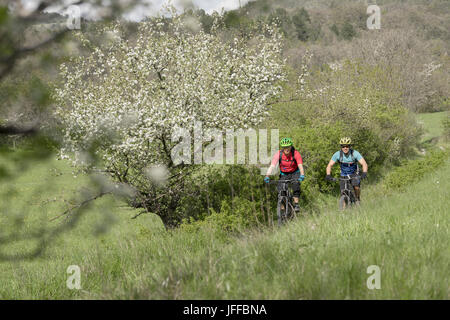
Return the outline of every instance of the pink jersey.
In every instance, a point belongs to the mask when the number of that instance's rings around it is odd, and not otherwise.
[[[296,171],[298,168],[298,164],[303,164],[301,155],[300,154],[296,149],[294,152],[294,158],[291,151],[287,157],[282,151],[282,155],[280,167],[281,172],[286,173],[290,173]],[[276,166],[279,162],[279,157],[281,149],[276,153],[275,153],[272,159],[271,164],[272,166]],[[296,163],[294,160],[295,157]]]

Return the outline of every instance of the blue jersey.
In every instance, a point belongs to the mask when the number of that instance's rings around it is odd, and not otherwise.
[[[350,150],[347,154],[343,154],[342,162],[341,163],[340,160],[340,150],[335,153],[334,153],[331,159],[332,160],[336,162],[340,162],[340,165],[341,171],[341,176],[351,175],[357,172],[358,167],[357,166],[357,162],[363,158],[359,152],[355,150],[353,150],[353,158],[351,155]]]

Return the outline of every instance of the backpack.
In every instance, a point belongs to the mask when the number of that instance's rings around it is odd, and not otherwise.
[[[340,150],[340,156],[338,162],[341,163],[342,163],[343,158],[344,154],[342,150]],[[355,162],[355,158],[353,156],[353,151],[355,150],[351,149],[349,150],[352,161],[353,162]]]
[[[353,149],[350,149],[350,154],[352,161],[352,163],[347,165],[347,166],[351,166],[352,165],[356,162],[357,170],[356,168],[356,173],[360,172],[359,171],[359,167],[358,163],[354,160],[356,160],[353,155]],[[344,154],[342,150],[340,150],[340,156],[338,161],[340,165],[343,165],[343,158]]]
[[[297,165],[298,167],[298,164],[294,156],[295,155],[295,151],[296,151],[294,147],[292,145],[291,149],[293,160]],[[283,153],[281,149],[279,152],[279,168],[281,168],[282,154]]]

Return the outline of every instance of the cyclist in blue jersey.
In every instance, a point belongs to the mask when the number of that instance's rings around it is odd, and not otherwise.
[[[365,179],[367,176],[368,166],[366,162],[362,156],[359,152],[351,148],[351,138],[345,137],[340,139],[341,150],[334,153],[326,169],[326,179],[331,181],[333,179],[331,175],[331,169],[333,165],[337,162],[339,162],[341,171],[341,177],[347,176],[351,178],[351,183],[354,189],[356,198],[359,203],[360,199],[360,179]],[[341,191],[345,188],[345,181],[340,181],[340,185]],[[359,168],[357,163],[360,163],[362,166],[362,173],[363,174],[359,175]]]

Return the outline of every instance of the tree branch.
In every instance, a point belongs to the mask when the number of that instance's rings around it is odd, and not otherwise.
[[[15,135],[19,134],[26,135],[32,135],[37,133],[38,131],[39,130],[35,127],[29,128],[22,128],[14,126],[8,125],[10,126],[1,126],[0,124],[0,135]]]
[[[50,219],[50,221],[53,221],[61,217],[71,213],[73,210],[78,209],[84,206],[90,202],[95,200],[107,194],[111,194],[112,192],[113,191],[108,191],[106,192],[102,192],[94,196],[83,201],[77,205],[73,206],[54,218]]]
[[[15,65],[17,60],[22,57],[26,55],[34,52],[52,43],[61,39],[70,29],[64,29],[42,42],[34,46],[17,49],[8,57],[1,60],[0,61],[1,64],[6,65],[0,73],[0,80],[2,80],[7,74],[11,72]]]

